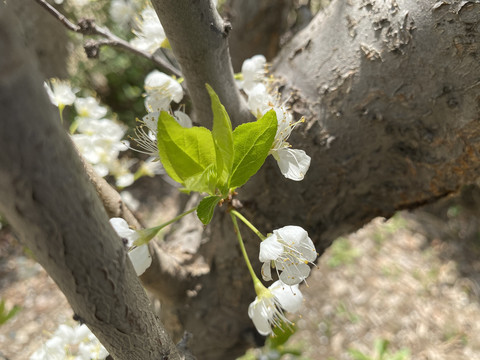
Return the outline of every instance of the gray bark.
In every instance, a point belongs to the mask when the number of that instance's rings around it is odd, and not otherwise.
[[[281,36],[288,30],[288,15],[293,6],[293,0],[229,0],[226,5],[227,18],[232,22],[232,29],[229,35],[229,43],[232,60],[232,65],[236,72],[240,72],[243,61],[255,55],[260,54],[264,55],[268,61],[273,60],[280,48],[280,44]]]
[[[196,121],[204,126],[211,126],[212,116],[210,101],[204,84],[209,83],[215,91],[231,117],[232,123],[239,124],[252,118],[239,91],[236,87],[229,55],[227,38],[230,30],[230,26],[221,19],[210,0],[193,1],[189,0],[153,0],[152,3],[155,8],[172,48],[174,54],[182,70],[194,108]]]
[[[19,31],[21,42],[34,53],[39,63],[39,67],[45,79],[53,77],[64,78],[67,76],[67,71],[66,60],[68,56],[68,37],[63,25],[51,16],[46,16],[45,11],[30,0],[8,0],[8,4],[16,14],[22,14],[22,27]]]
[[[62,127],[56,110],[49,102],[42,85],[42,79],[30,53],[26,52],[18,36],[19,27],[9,6],[2,5],[0,13],[0,106],[2,117],[0,136],[0,212],[5,216],[20,238],[33,253],[38,262],[44,267],[66,296],[76,314],[85,322],[115,359],[181,359],[180,355],[151,308],[145,292],[137,278],[122,243],[108,222],[108,218],[65,131]]]

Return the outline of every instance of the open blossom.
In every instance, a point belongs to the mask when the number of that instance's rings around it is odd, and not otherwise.
[[[180,84],[169,76],[157,70],[154,70],[146,76],[144,87],[146,91],[145,106],[148,112],[153,112],[168,111],[172,100],[178,103],[183,99],[183,90]]]
[[[135,1],[127,0],[111,0],[109,12],[110,16],[114,22],[118,24],[123,26],[129,23],[136,13],[137,7]]]
[[[67,325],[60,325],[51,338],[38,350],[31,355],[29,360],[64,360],[68,359],[77,360],[104,360],[109,354],[99,341],[86,325],[80,325],[75,327],[71,327]]]
[[[279,99],[278,95],[273,95],[265,75],[265,58],[261,55],[257,55],[244,61],[242,68],[243,81],[239,84],[243,89],[247,95],[247,105],[249,109],[257,118],[262,116],[268,111],[273,108],[276,112],[278,124],[276,136],[270,153],[276,160],[282,174],[287,178],[296,181],[302,181],[309,168],[312,159],[302,150],[292,149],[290,144],[287,141],[292,131],[299,122],[294,122],[291,113],[286,109],[284,105],[279,104]]]
[[[158,120],[160,113],[158,112],[153,112],[144,116],[135,130],[136,139],[135,140],[140,148],[140,152],[150,155],[154,160],[158,160],[157,132]],[[173,116],[182,127],[188,128],[192,127],[193,123],[188,115],[182,111],[178,110],[174,112]]]
[[[76,98],[75,91],[71,86],[68,81],[63,81],[55,78],[51,78],[48,82],[44,82],[44,87],[49,97],[51,102],[57,107],[62,108],[68,105],[72,105]]]
[[[92,164],[99,176],[105,176],[109,174],[110,170],[114,170],[119,173],[117,161],[119,153],[128,149],[128,142],[122,140],[125,133],[124,127],[111,120],[105,119],[99,119],[83,117],[77,117],[77,131],[80,133],[72,135],[72,139],[80,152],[87,161]]]
[[[276,160],[281,172],[286,178],[297,181],[302,181],[309,168],[312,159],[303,150],[295,149],[291,149],[290,145],[287,141],[291,133],[291,132],[298,122],[294,123],[292,120],[292,115],[286,111],[283,107],[275,107],[274,109],[276,113],[278,124],[276,136],[270,153]]]
[[[297,285],[292,286],[288,286],[279,281],[277,281],[268,288],[264,288],[257,296],[253,302],[249,305],[248,314],[252,320],[258,332],[262,335],[269,335],[272,331],[272,326],[280,326],[285,323],[291,323],[286,317],[283,310],[294,313],[299,310],[303,302],[303,296]]]
[[[134,32],[137,37],[131,41],[131,44],[138,49],[146,51],[152,54],[159,48],[165,45],[167,39],[163,28],[153,7],[147,6],[141,13],[141,19],[136,19],[136,26],[138,30],[134,30]]]
[[[242,65],[242,69],[243,81],[239,85],[246,91],[252,89],[255,85],[264,81],[265,76],[266,58],[262,55],[256,55],[251,58],[245,60]]]
[[[310,268],[308,264],[313,262],[318,257],[313,243],[304,229],[298,226],[286,226],[272,232],[274,233],[261,242],[259,260],[263,262],[262,271],[262,276],[264,280],[272,280],[271,273],[271,266],[275,267],[282,282],[288,285],[298,284],[306,279],[310,272]]]
[[[148,249],[148,245],[146,244],[139,246],[132,247],[135,240],[139,239],[139,234],[134,230],[130,229],[127,222],[121,218],[111,218],[110,223],[114,229],[120,237],[127,240],[127,247],[129,248],[128,255],[133,265],[136,272],[137,276],[139,276],[144,273],[147,268],[151,266],[152,259]]]
[[[83,118],[96,119],[100,119],[104,117],[107,113],[107,108],[100,105],[98,101],[93,97],[88,97],[84,98],[77,98],[74,103],[76,111],[79,117]]]

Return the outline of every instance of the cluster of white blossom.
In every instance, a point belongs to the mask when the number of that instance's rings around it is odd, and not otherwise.
[[[138,6],[138,1],[134,0],[112,0],[110,4],[109,13],[112,20],[117,24],[123,27],[129,24],[135,16],[137,12]]]
[[[284,315],[283,310],[294,313],[299,310],[303,302],[303,296],[298,287],[308,276],[310,272],[309,264],[313,264],[317,256],[314,244],[304,229],[298,226],[286,226],[276,230],[269,236],[261,242],[259,258],[262,263],[262,278],[267,281],[272,281],[271,271],[274,267],[280,280],[275,281],[268,289],[262,286],[256,288],[258,297],[249,305],[248,314],[260,334],[267,335],[272,332],[272,326],[280,326],[290,321]]]
[[[127,240],[125,245],[128,249],[128,255],[137,275],[138,276],[142,275],[149,266],[151,265],[152,259],[148,249],[148,245],[144,244],[140,246],[133,246],[134,241],[139,238],[138,232],[130,228],[125,220],[121,218],[111,218],[110,223],[116,232],[121,238]]]
[[[62,81],[55,79],[50,79],[50,87],[47,82],[44,85],[52,103],[57,106],[62,110],[64,106],[74,104],[77,115],[73,124],[71,130],[77,132],[71,136],[77,148],[87,162],[92,164],[98,175],[103,177],[109,174],[115,176],[117,187],[125,187],[131,185],[134,181],[134,176],[129,169],[135,161],[130,159],[118,158],[120,152],[129,149],[128,141],[122,140],[125,134],[126,130],[124,126],[116,122],[105,117],[108,111],[106,107],[100,105],[94,97],[88,97],[84,98],[76,97],[75,92],[67,81]]]
[[[82,7],[86,5],[89,1],[90,0],[69,0],[69,4],[70,2],[72,6],[73,5],[77,7]],[[57,4],[59,5],[63,3],[65,1],[63,0],[54,0],[55,4]]]
[[[150,155],[149,161],[153,164],[161,165],[158,159],[157,136],[157,130],[158,118],[161,111],[169,111],[171,102],[179,103],[183,97],[183,90],[178,81],[167,75],[157,70],[154,70],[146,76],[144,84],[145,94],[145,106],[147,113],[140,122],[140,126],[135,131],[137,136],[136,141],[142,152]],[[192,122],[189,116],[184,112],[180,110],[173,111],[174,118],[184,127],[192,127]],[[159,168],[156,173],[160,173]]]
[[[29,360],[103,360],[108,356],[108,352],[85,324],[73,327],[64,324],[59,326],[51,338],[39,349],[30,356]]]
[[[135,19],[135,24],[136,30],[133,31],[136,36],[137,37],[130,41],[131,45],[140,50],[146,51],[151,54],[152,54],[158,49],[162,47],[168,47],[168,41],[163,28],[154,9],[151,5],[147,5],[141,13],[140,16]]]
[[[274,143],[270,152],[277,162],[281,172],[285,177],[292,180],[299,181],[303,179],[310,166],[311,159],[303,150],[293,149],[287,141],[293,129],[299,122],[293,121],[293,117],[288,108],[283,104],[279,104],[278,95],[272,94],[272,91],[268,85],[268,79],[266,76],[266,58],[262,55],[256,55],[249,59],[245,60],[242,66],[242,74],[243,80],[239,81],[238,84],[248,97],[247,103],[250,110],[256,117],[260,117],[272,108],[276,111],[278,126]]]

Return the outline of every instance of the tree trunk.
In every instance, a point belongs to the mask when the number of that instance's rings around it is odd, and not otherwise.
[[[181,359],[180,354],[151,308],[145,292],[137,278],[122,243],[108,222],[108,218],[94,189],[87,177],[83,166],[53,106],[49,103],[32,54],[26,52],[18,35],[20,27],[9,7],[1,4],[0,20],[0,106],[2,117],[2,128],[0,132],[0,212],[5,216],[20,238],[33,253],[36,259],[47,271],[65,295],[76,314],[84,321],[115,359],[142,360]]]

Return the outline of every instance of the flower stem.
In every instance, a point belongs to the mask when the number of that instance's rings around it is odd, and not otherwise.
[[[262,241],[266,239],[266,238],[258,229],[253,226],[250,221],[248,221],[245,217],[235,210],[233,210],[233,209],[229,212],[239,218],[243,222],[259,237]]]
[[[254,271],[252,266],[245,248],[244,244],[237,221],[234,214],[233,213],[234,209],[230,212],[234,228],[234,230],[237,236],[238,241],[245,261],[248,269],[252,278],[255,288],[259,282],[261,285],[261,283]]]
[[[195,207],[191,209],[184,212],[172,219],[155,227],[150,228],[141,230],[137,232],[141,235],[140,236],[136,241],[135,239],[134,245],[139,246],[148,243],[152,238],[158,234],[158,232],[167,226],[179,220],[186,215],[191,213],[197,209],[197,207]]]

